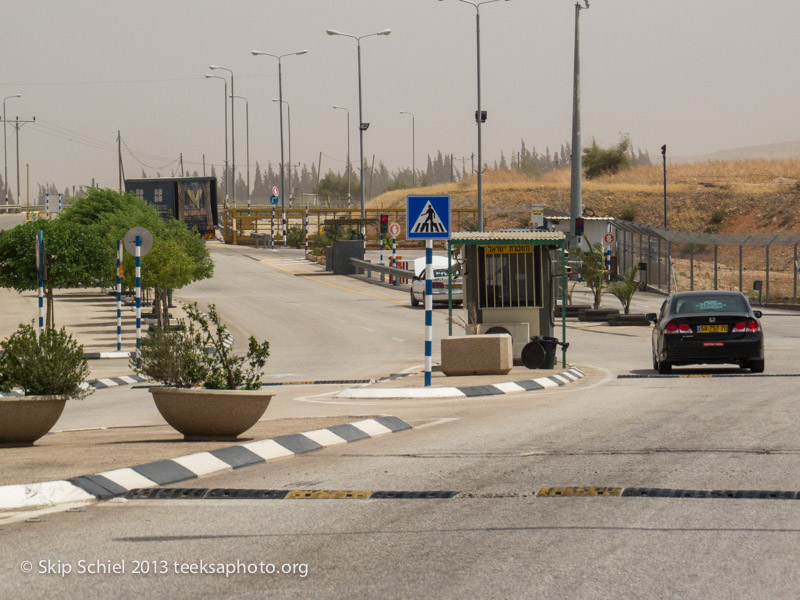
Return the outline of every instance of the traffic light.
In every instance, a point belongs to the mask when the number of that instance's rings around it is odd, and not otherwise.
[[[388,215],[384,214],[380,214],[380,231],[381,235],[389,233],[388,232]]]
[[[578,236],[582,236],[584,233],[584,218],[580,217],[578,217],[575,221],[575,235]]]

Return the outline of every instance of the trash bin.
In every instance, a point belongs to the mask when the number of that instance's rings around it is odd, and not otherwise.
[[[530,369],[553,369],[556,364],[556,348],[558,343],[558,339],[554,337],[544,336],[533,336],[530,343],[526,344],[522,351],[521,358],[524,365]]]

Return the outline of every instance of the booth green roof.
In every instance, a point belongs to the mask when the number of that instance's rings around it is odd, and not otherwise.
[[[451,244],[473,244],[496,243],[522,243],[545,244],[563,244],[565,237],[565,233],[558,231],[508,231],[504,232],[454,232],[449,240]]]

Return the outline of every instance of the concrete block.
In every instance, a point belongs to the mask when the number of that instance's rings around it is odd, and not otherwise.
[[[469,375],[500,375],[509,373],[513,366],[513,355],[512,336],[503,334],[484,334],[482,335],[471,335],[460,337],[446,337],[441,339],[441,368],[443,373],[448,376]]]

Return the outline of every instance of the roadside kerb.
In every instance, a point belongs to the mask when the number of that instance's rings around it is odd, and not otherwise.
[[[441,398],[459,398],[483,396],[490,396],[533,391],[558,387],[572,383],[584,377],[584,372],[576,367],[572,367],[568,370],[549,376],[513,382],[494,383],[482,385],[451,387],[436,387],[374,388],[368,387],[348,388],[337,394],[337,398],[356,399],[418,399]]]
[[[411,429],[411,425],[396,417],[387,416],[363,420],[313,431],[246,443],[189,455],[57,481],[0,486],[0,509],[15,509],[53,506],[59,504],[109,499],[126,495],[131,490],[172,484],[226,471],[263,463],[272,459],[296,455],[343,443],[348,443]]]

